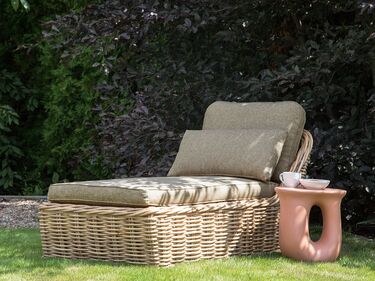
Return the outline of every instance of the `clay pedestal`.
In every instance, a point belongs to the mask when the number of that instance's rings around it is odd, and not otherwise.
[[[341,201],[347,191],[336,189],[312,190],[282,187],[277,187],[276,192],[280,199],[280,228],[279,241],[282,254],[288,257],[299,260],[308,261],[335,261],[340,252],[342,237],[340,207]],[[309,218],[310,210],[314,205],[318,206],[321,210],[323,218],[323,228],[321,236],[319,240],[315,242],[310,239],[309,232]]]

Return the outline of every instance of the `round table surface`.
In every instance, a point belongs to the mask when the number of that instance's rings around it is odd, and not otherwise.
[[[284,187],[278,186],[280,187],[276,187],[275,189],[278,194],[279,192],[286,193],[300,193],[309,194],[307,193],[314,194],[346,194],[346,191],[341,189],[328,188],[322,189],[316,190],[318,189],[314,189],[298,188],[300,187],[294,188],[288,187]]]

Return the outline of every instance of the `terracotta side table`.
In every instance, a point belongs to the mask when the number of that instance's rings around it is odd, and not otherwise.
[[[288,257],[299,260],[308,261],[334,261],[339,256],[342,241],[341,218],[340,206],[342,198],[346,195],[346,191],[337,189],[312,190],[295,188],[280,187],[276,187],[276,192],[280,199],[280,226],[279,241],[282,254]],[[321,236],[319,240],[315,242],[310,239],[309,232],[309,220],[310,210],[315,205],[321,208],[323,220],[323,228]]]

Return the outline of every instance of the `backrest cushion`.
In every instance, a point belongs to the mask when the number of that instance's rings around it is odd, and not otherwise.
[[[280,129],[286,131],[287,135],[281,156],[271,179],[276,182],[279,182],[279,174],[288,170],[295,159],[299,146],[305,123],[305,112],[302,106],[297,103],[292,101],[274,102],[259,102],[245,103],[225,102],[219,101],[212,104],[207,108],[204,119],[203,126],[203,130],[214,129]]]
[[[191,176],[214,175],[242,177],[250,178],[265,181],[269,181],[280,156],[286,137],[286,131],[275,129],[270,130],[264,129],[245,130],[210,130],[186,131],[180,145],[179,150],[168,176]]]

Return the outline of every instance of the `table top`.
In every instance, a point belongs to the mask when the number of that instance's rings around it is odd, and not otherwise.
[[[313,189],[298,188],[284,187],[279,186],[275,188],[275,189],[277,193],[281,192],[282,193],[292,193],[317,194],[346,194],[346,190],[331,188],[327,188],[319,190]]]

